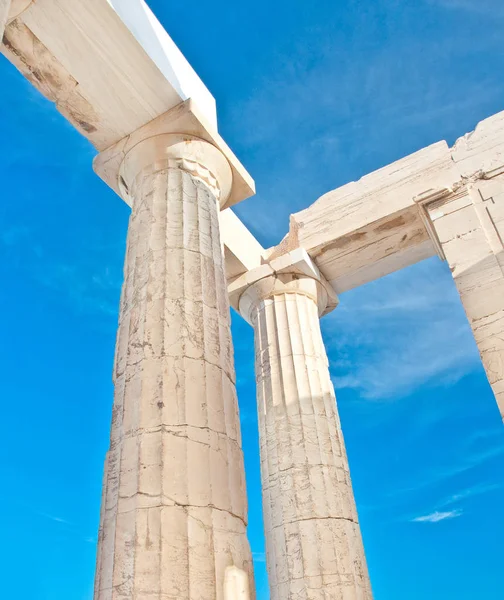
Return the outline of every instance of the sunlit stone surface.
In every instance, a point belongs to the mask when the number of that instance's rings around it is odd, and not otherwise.
[[[123,173],[133,202],[129,228],[114,377],[116,387],[110,449],[106,463],[95,595],[95,600],[124,600],[134,598],[231,600],[224,594],[227,568],[235,567],[244,575],[247,586],[253,587],[252,560],[246,533],[247,508],[228,304],[218,226],[219,197],[226,181],[218,181],[213,174],[215,163],[231,178],[229,167],[219,151],[205,142],[180,140],[177,136],[163,136],[146,140],[127,156]]]
[[[244,317],[253,324],[255,333],[257,390],[264,514],[267,550],[267,562],[272,600],[302,600],[345,599],[368,600],[372,597],[347,460],[325,348],[320,331],[319,316],[326,310],[328,303],[327,289],[316,279],[295,273],[276,273],[257,280],[241,294],[239,305]],[[248,274],[252,280],[254,271]]]

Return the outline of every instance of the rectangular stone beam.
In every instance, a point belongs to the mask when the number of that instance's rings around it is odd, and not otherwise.
[[[227,209],[220,212],[220,224],[221,242],[224,248],[226,275],[228,284],[248,271],[260,266],[263,262],[264,249],[261,245],[231,209]]]
[[[297,247],[305,248],[336,292],[341,293],[428,257],[436,254],[436,249],[430,237],[414,199],[429,190],[450,187],[458,178],[449,147],[445,142],[439,142],[368,175],[359,180],[327,193],[306,209],[291,216],[289,235],[271,252],[271,256],[280,255]]]
[[[46,97],[54,102],[60,111],[98,150],[102,151],[160,115],[189,98],[197,104],[206,121],[217,129],[215,100],[149,9],[143,0],[34,0],[6,27],[2,52]]]
[[[218,133],[215,100],[143,0],[14,0],[0,51],[43,95],[53,102],[66,119],[100,151],[115,146],[137,131],[150,128],[153,132],[168,115],[171,120],[176,109],[179,131],[200,137],[218,147],[228,159],[233,171],[233,195],[229,198],[228,206],[254,194],[254,182]],[[106,181],[113,189],[117,189],[117,182]]]
[[[504,112],[480,124],[478,129],[486,131],[484,138],[469,143],[461,141],[451,150],[444,141],[434,144],[351,183],[327,193],[306,209],[292,215],[289,234],[278,246],[267,252],[273,258],[299,247],[304,247],[337,293],[344,292],[436,254],[442,255],[442,251],[430,234],[428,222],[417,206],[418,201],[457,186],[466,178],[481,170],[489,170],[489,161],[500,164],[502,156],[499,149],[503,134],[495,124],[502,121]],[[470,134],[461,140],[471,140]]]

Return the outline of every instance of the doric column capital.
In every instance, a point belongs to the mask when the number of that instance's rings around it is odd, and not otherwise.
[[[119,168],[119,184],[123,198],[128,198],[138,176],[147,171],[153,173],[170,168],[175,168],[189,173],[208,187],[222,206],[226,203],[231,191],[233,177],[230,165],[221,151],[211,144],[194,136],[179,134],[161,134],[143,140],[127,151]]]
[[[303,248],[299,248],[279,257],[266,264],[251,270],[238,278],[228,286],[229,297],[231,305],[239,312],[248,323],[253,324],[253,313],[260,303],[281,294],[299,294],[312,298],[318,307],[319,316],[323,316],[333,310],[338,304],[337,296],[308,254]]]
[[[187,171],[217,192],[221,209],[231,206],[254,194],[255,189],[253,180],[224,141],[200,113],[197,106],[189,99],[176,106],[119,140],[96,156],[93,163],[94,169],[104,182],[123,198],[127,204],[131,205],[130,185],[141,170],[164,161],[162,168],[173,167]]]

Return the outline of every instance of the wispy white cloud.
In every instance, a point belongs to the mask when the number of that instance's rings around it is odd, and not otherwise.
[[[71,534],[81,539],[86,543],[95,544],[97,539],[91,536],[83,535],[82,533],[74,524],[67,520],[58,516],[46,513],[36,510],[35,514],[48,520],[61,524],[64,529]]]
[[[417,518],[418,513],[426,515],[467,509],[480,497],[502,492],[504,485],[498,465],[504,460],[504,434],[500,424],[496,423],[495,429],[480,431],[460,439],[455,438],[450,446],[451,451],[427,458],[416,464],[414,469],[407,469],[400,473],[400,478],[388,487],[382,487],[380,492],[375,493],[373,504],[364,505],[360,507],[363,511],[384,513],[390,511],[391,519],[403,521],[411,521]],[[425,428],[414,419],[420,430],[409,431],[407,437],[410,444],[415,447],[415,435],[424,441],[433,434],[432,423],[427,424]],[[417,507],[417,512],[412,514],[413,507]]]
[[[437,523],[449,519],[453,519],[462,516],[463,512],[460,508],[455,510],[442,512],[437,511],[428,515],[420,516],[411,519],[411,522],[428,523]]]
[[[487,494],[501,490],[504,488],[504,484],[500,483],[493,483],[489,484],[479,484],[459,491],[449,496],[443,501],[439,502],[439,507],[446,507],[464,500]]]
[[[481,368],[478,352],[449,271],[436,258],[342,295],[339,308],[322,321],[326,341],[332,361],[331,365],[336,389],[353,388],[365,399],[387,399],[401,397],[412,392],[420,385],[433,384],[440,386],[451,385],[469,372]]]
[[[14,223],[0,232],[0,258],[12,267],[20,270],[38,284],[61,295],[67,299],[76,312],[96,315],[113,316],[117,315],[119,295],[122,279],[122,274],[113,258],[123,251],[122,244],[120,248],[114,245],[95,243],[90,244],[85,240],[82,252],[67,258],[62,254],[56,256],[43,246],[37,231],[23,224]]]
[[[445,520],[462,516],[464,509],[460,505],[473,498],[502,490],[504,486],[500,483],[481,483],[460,490],[439,501],[433,511],[421,516],[408,517],[409,522],[423,522],[436,523]],[[438,480],[432,482],[432,485],[436,485],[441,482]],[[453,504],[458,504],[459,506],[455,508],[450,508]],[[420,489],[416,489],[416,494],[420,493]],[[406,501],[403,506],[408,506]]]
[[[70,525],[69,521],[60,517],[46,513],[39,511],[35,511],[37,515],[58,523],[60,523]]]

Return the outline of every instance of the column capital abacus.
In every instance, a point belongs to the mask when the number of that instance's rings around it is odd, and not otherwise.
[[[172,161],[167,167],[182,169],[199,179],[213,191],[217,191],[221,210],[225,209],[249,197],[255,193],[254,181],[212,125],[208,123],[195,102],[188,99],[122,138],[96,156],[93,162],[94,169],[101,179],[131,206],[130,186],[141,169],[149,167],[157,161]]]
[[[240,276],[228,286],[230,303],[242,316],[248,323],[252,324],[254,311],[260,303],[282,294],[299,294],[309,297],[317,304],[320,317],[332,311],[338,305],[338,299],[334,291],[306,251],[302,248],[297,248]]]
[[[230,196],[233,178],[231,168],[226,158],[220,150],[208,142],[192,135],[170,133],[157,135],[144,139],[126,152],[119,168],[119,185],[123,198],[128,201],[131,189],[137,177],[147,170],[152,173],[170,168],[179,169],[188,173],[208,187],[222,207]]]

